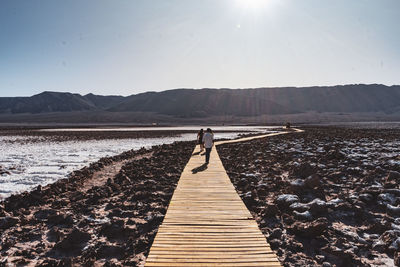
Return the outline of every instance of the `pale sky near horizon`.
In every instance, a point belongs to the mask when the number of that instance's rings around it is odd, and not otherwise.
[[[88,93],[128,95],[148,91],[159,91],[177,88],[246,88],[263,87],[329,85],[356,83],[382,83],[387,85],[400,84],[400,0],[161,0],[67,0],[63,1],[49,0],[1,0],[0,5],[0,96],[28,96],[45,91],[65,91],[84,94]]]

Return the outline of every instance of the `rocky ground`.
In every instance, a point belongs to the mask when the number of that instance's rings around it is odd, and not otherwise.
[[[305,133],[296,133],[255,140],[249,142],[223,145],[219,146],[218,150],[225,167],[238,192],[257,221],[260,228],[266,236],[271,246],[285,266],[400,266],[400,134],[399,130],[350,129],[328,128],[305,128]]]
[[[162,221],[167,209],[168,204],[183,169],[190,157],[194,146],[194,142],[180,142],[169,145],[158,146],[148,150],[130,151],[114,157],[104,158],[79,171],[72,173],[70,177],[42,188],[9,197],[0,203],[0,266],[23,266],[27,265],[46,266],[137,266],[143,263],[148,253],[159,225]],[[119,171],[112,168],[118,164],[122,166]]]
[[[218,150],[227,171],[242,198],[254,216],[269,242],[285,266],[380,266],[400,265],[399,251],[400,245],[400,132],[393,130],[331,128],[306,128],[306,133],[294,133],[239,143],[218,146]],[[182,142],[136,151],[129,151],[117,156],[103,159],[51,185],[10,197],[0,204],[0,266],[22,266],[26,265],[51,266],[137,266],[143,264],[181,173],[192,152],[194,142]]]

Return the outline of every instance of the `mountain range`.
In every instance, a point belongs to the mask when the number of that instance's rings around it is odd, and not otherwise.
[[[317,117],[327,113],[332,116],[345,115],[352,117],[372,117],[376,119],[385,118],[396,119],[400,117],[400,85],[388,86],[377,84],[366,85],[362,84],[351,85],[316,87],[291,87],[269,88],[239,89],[177,89],[158,92],[149,92],[126,96],[104,96],[91,94],[83,95],[70,93],[50,92],[45,92],[29,97],[0,97],[0,122],[39,121],[53,122],[68,117],[71,122],[136,122],[201,120],[224,121],[228,120],[246,122],[254,122],[261,118],[287,118],[301,118],[307,114],[308,121],[314,113]],[[71,120],[71,116],[75,118]]]

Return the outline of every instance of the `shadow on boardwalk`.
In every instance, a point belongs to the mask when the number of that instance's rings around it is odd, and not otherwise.
[[[202,153],[200,151],[198,152],[193,153],[192,156],[197,156],[198,155],[204,156],[205,155],[205,152]],[[201,153],[201,154],[200,153]]]
[[[205,171],[207,168],[208,164],[206,163],[205,163],[201,165],[200,166],[195,168],[191,170],[193,174],[195,174],[199,172]]]

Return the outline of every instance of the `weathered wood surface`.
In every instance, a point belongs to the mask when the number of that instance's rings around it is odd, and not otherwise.
[[[224,168],[215,147],[212,149],[209,166],[204,166],[204,156],[197,153],[200,149],[197,145],[182,174],[168,208],[165,218],[157,233],[146,262],[145,266],[282,266],[271,249],[264,236],[259,229],[257,224],[237,193]],[[249,141],[254,139],[288,133],[280,132],[265,135],[225,141],[216,142],[215,145],[237,142]],[[197,173],[192,171],[197,169]]]

